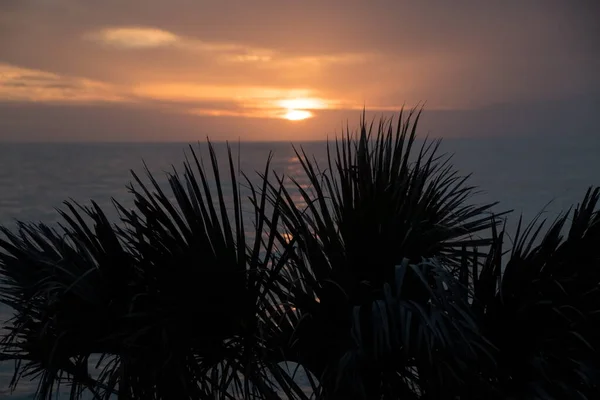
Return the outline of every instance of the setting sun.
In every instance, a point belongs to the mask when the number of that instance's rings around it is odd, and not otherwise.
[[[292,121],[297,121],[307,119],[312,117],[313,115],[310,111],[302,110],[298,110],[290,109],[284,116],[285,119]]]
[[[283,113],[283,118],[291,121],[305,120],[314,116],[310,110],[323,109],[329,108],[326,100],[315,98],[310,98],[306,97],[304,98],[288,98],[277,101],[277,106],[282,107],[288,111],[284,114]]]
[[[316,98],[294,98],[290,99],[286,99],[278,101],[278,105],[283,108],[290,109],[304,109],[302,110],[311,109],[323,109],[328,108],[328,104],[325,100]]]

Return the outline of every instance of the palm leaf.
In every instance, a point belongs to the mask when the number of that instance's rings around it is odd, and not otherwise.
[[[496,238],[496,242],[479,274],[475,274],[474,308],[484,335],[497,347],[499,385],[507,396],[524,396],[528,398],[595,398],[599,389],[597,383],[600,378],[600,340],[600,319],[600,258],[596,249],[600,242],[600,213],[597,208],[600,197],[600,188],[588,190],[579,206],[575,208],[566,233],[570,213],[562,214],[541,234],[545,222],[537,218],[522,230],[519,222],[514,246],[505,265],[502,259],[503,231]]]
[[[2,343],[2,359],[16,361],[14,388],[21,378],[37,376],[41,379],[36,398],[51,398],[58,382],[70,383],[74,399],[85,389],[93,390],[100,399],[115,393],[121,398],[219,398],[248,397],[275,398],[274,382],[267,372],[276,369],[265,343],[279,330],[267,313],[275,307],[276,297],[268,296],[287,257],[285,247],[274,248],[276,232],[269,230],[265,220],[277,226],[279,209],[266,212],[266,191],[256,191],[250,180],[251,203],[256,205],[256,231],[253,239],[246,239],[240,186],[230,149],[228,156],[234,210],[228,206],[214,147],[209,143],[210,177],[193,150],[181,176],[175,171],[167,176],[172,198],[165,192],[158,181],[146,169],[149,185],[133,172],[135,184],[128,187],[134,198],[134,208],[130,210],[115,202],[120,215],[120,224],[114,227],[95,203],[89,208],[66,202],[67,212],[60,212],[64,222],[56,229],[40,224],[21,224],[17,234],[2,228],[5,238],[0,240],[1,301],[11,307],[15,312]],[[113,361],[93,380],[87,367],[93,353]],[[265,180],[270,169],[267,161]]]
[[[347,353],[354,347],[352,336],[352,310],[356,307],[370,307],[381,295],[384,286],[394,281],[394,267],[406,259],[413,263],[435,258],[450,271],[458,270],[462,262],[463,248],[492,245],[492,236],[484,236],[498,221],[491,212],[492,204],[478,206],[467,204],[474,191],[451,167],[448,157],[437,153],[439,142],[424,141],[420,147],[416,147],[416,126],[421,112],[413,111],[407,114],[401,113],[397,122],[382,120],[376,127],[363,119],[357,137],[349,131],[332,146],[328,144],[328,168],[324,169],[302,149],[296,149],[296,154],[311,185],[308,190],[292,179],[305,207],[298,207],[290,190],[275,184],[271,189],[271,199],[281,210],[282,230],[289,231],[296,244],[296,251],[290,257],[290,264],[295,273],[285,285],[292,288],[285,300],[294,306],[300,315],[298,322],[287,334],[292,345],[289,357],[307,367],[321,379],[329,395],[335,392],[338,362],[345,357],[355,360],[359,355]],[[419,305],[426,304],[431,295],[418,286],[405,288],[406,295]],[[398,384],[391,377],[383,386]],[[409,374],[405,367],[401,373]]]

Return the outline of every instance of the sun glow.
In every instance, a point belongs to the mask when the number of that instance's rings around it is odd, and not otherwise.
[[[296,98],[292,99],[285,99],[278,101],[278,106],[290,110],[297,110],[299,109],[304,110],[319,109],[323,109],[327,108],[327,104],[323,100],[315,98]]]
[[[282,117],[288,120],[293,121],[305,120],[314,116],[311,110],[317,110],[330,108],[327,101],[317,98],[312,98],[306,97],[304,98],[289,98],[280,100],[276,102],[277,106],[285,109],[288,111]]]
[[[304,110],[289,109],[287,113],[284,116],[285,119],[292,121],[297,121],[307,119],[312,117],[313,115],[310,111]]]

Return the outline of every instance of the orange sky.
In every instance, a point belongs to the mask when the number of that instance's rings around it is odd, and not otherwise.
[[[507,118],[511,108],[525,110],[523,123],[534,130],[546,125],[535,125],[540,112],[563,109],[563,103],[591,108],[598,104],[600,89],[599,23],[600,8],[595,1],[521,0],[497,2],[474,0],[441,1],[362,0],[231,0],[209,1],[107,0],[100,2],[69,0],[0,0],[0,140],[189,140],[210,135],[213,139],[274,140],[320,139],[337,129],[346,118],[356,118],[364,105],[373,112],[386,112],[426,101],[434,135],[460,135],[460,118],[476,119],[482,131]],[[472,121],[463,124],[476,130]],[[494,118],[485,116],[495,109]]]

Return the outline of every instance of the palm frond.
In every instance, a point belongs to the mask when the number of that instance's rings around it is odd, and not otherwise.
[[[564,213],[548,226],[538,218],[525,227],[520,220],[512,249],[505,249],[506,226],[500,227],[504,213],[494,213],[494,204],[472,204],[475,188],[453,168],[450,156],[439,153],[440,141],[420,140],[415,134],[421,111],[415,109],[392,120],[366,121],[364,115],[358,132],[347,131],[327,147],[327,164],[321,165],[301,148],[294,149],[311,187],[303,186],[298,178],[270,174],[271,156],[256,181],[237,169],[229,146],[225,169],[219,162],[214,147],[208,142],[207,168],[192,147],[180,175],[175,168],[167,176],[167,188],[146,169],[145,178],[134,173],[129,190],[134,200],[132,209],[114,201],[120,219],[114,225],[96,203],[86,206],[66,201],[58,226],[20,222],[16,231],[0,227],[0,301],[14,311],[0,341],[0,360],[15,363],[12,389],[23,379],[38,379],[37,399],[51,399],[58,391],[67,392],[73,400],[89,394],[93,399],[282,399],[567,398],[593,399],[600,390],[600,255],[600,188],[590,189],[573,212]],[[295,379],[297,370],[304,370],[311,394]]]
[[[353,307],[351,335],[355,344],[341,359],[336,369],[336,392],[342,392],[341,398],[381,398],[386,399],[405,398],[449,398],[462,395],[467,391],[482,398],[490,393],[491,386],[483,380],[479,365],[493,363],[492,347],[482,336],[463,296],[465,289],[449,271],[433,259],[414,264],[409,264],[408,260],[395,268],[395,281],[384,284],[383,293],[378,298]],[[352,393],[363,393],[362,397],[352,397]]]
[[[502,260],[502,232],[498,235],[485,264],[475,277],[475,298],[473,304],[482,332],[497,348],[498,371],[497,378],[506,395],[545,398],[595,398],[599,389],[597,382],[600,378],[600,330],[600,257],[596,249],[600,242],[600,212],[597,207],[600,196],[600,188],[590,188],[572,214],[568,212],[561,215],[541,234],[545,222],[537,219],[523,229],[519,226],[514,246],[505,265]]]
[[[499,220],[490,212],[494,204],[472,206],[468,201],[474,190],[452,167],[448,156],[438,154],[439,142],[424,140],[420,147],[416,146],[416,127],[421,112],[412,111],[407,114],[401,113],[396,123],[383,119],[375,129],[363,119],[357,137],[349,132],[332,146],[328,144],[328,166],[324,169],[301,148],[295,151],[312,188],[307,189],[292,179],[305,207],[298,206],[290,189],[276,185],[271,188],[271,202],[277,202],[281,211],[283,228],[294,238],[296,250],[290,257],[290,267],[294,272],[286,285],[292,289],[285,300],[297,309],[298,323],[288,335],[297,355],[289,354],[316,374],[325,385],[333,379],[325,376],[354,346],[351,334],[352,310],[380,299],[384,285],[394,282],[395,268],[406,258],[412,263],[435,258],[450,271],[459,270],[465,249],[493,244],[489,231]],[[416,287],[404,289],[417,304],[426,304],[430,296]]]
[[[82,388],[93,389],[101,399],[115,393],[122,398],[230,398],[235,395],[251,396],[259,393],[268,398],[275,396],[273,382],[265,377],[269,369],[266,341],[278,329],[267,313],[277,299],[265,294],[286,261],[286,249],[273,247],[275,232],[269,230],[264,219],[278,225],[278,209],[267,212],[264,192],[257,191],[248,179],[252,200],[256,207],[256,226],[254,238],[246,238],[238,173],[229,150],[229,174],[231,181],[233,210],[226,199],[214,148],[209,144],[211,177],[191,148],[192,159],[185,162],[182,178],[175,171],[167,176],[173,198],[166,194],[158,181],[146,170],[149,185],[133,172],[135,184],[130,186],[135,208],[130,210],[115,202],[121,216],[118,226],[113,226],[95,203],[89,208],[66,202],[68,212],[60,212],[64,222],[59,228],[50,228],[42,224],[21,224],[18,233],[2,230],[6,238],[0,240],[1,300],[15,311],[2,345],[2,359],[17,361],[12,387],[22,378],[38,375],[41,379],[37,399],[51,398],[56,384],[67,379],[76,395]],[[98,378],[92,380],[88,367],[90,356],[97,353],[114,359]]]

